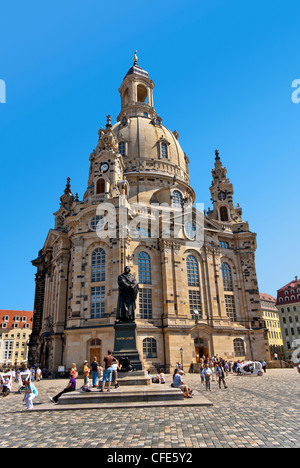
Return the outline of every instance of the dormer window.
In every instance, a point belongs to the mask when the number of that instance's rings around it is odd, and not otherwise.
[[[127,156],[127,143],[128,142],[123,141],[119,142],[119,153],[121,154],[123,158]]]
[[[161,144],[161,158],[166,159],[168,159],[168,151],[167,144],[163,142]]]

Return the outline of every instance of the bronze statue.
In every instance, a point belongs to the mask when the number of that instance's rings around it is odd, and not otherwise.
[[[124,273],[118,277],[119,293],[118,306],[117,313],[117,317],[116,321],[120,323],[123,322],[134,322],[135,316],[136,302],[139,290],[139,286],[137,281],[131,273],[131,269],[129,267],[125,267]]]

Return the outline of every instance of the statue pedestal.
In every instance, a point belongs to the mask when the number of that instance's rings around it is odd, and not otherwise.
[[[136,322],[124,322],[122,323],[115,323],[114,327],[115,331],[115,337],[113,355],[119,362],[121,358],[128,358],[134,370],[142,370],[143,368],[137,349],[136,342]],[[120,376],[123,373],[119,373]]]

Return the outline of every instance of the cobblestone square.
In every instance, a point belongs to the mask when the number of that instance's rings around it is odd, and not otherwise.
[[[300,420],[299,391],[300,377],[296,370],[292,369],[270,370],[262,377],[239,377],[231,374],[227,379],[228,389],[219,389],[217,382],[213,382],[212,391],[207,394],[198,374],[187,375],[183,378],[193,389],[195,394],[203,394],[213,403],[213,407],[162,408],[114,409],[105,410],[100,408],[92,411],[74,409],[67,411],[24,412],[25,407],[22,396],[15,393],[18,387],[14,384],[12,394],[0,401],[3,422],[0,429],[0,448],[38,447],[61,448],[81,447],[88,448],[223,448],[256,447],[269,448],[293,448],[300,447]],[[48,395],[53,395],[66,386],[67,380],[44,380],[36,384],[40,395],[34,402],[35,407],[41,407],[49,403]],[[167,386],[171,383],[172,375],[167,375]]]

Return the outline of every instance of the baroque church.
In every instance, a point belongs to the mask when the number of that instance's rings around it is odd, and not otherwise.
[[[87,188],[82,200],[77,194],[73,195],[69,179],[60,200],[60,206],[55,215],[54,226],[49,232],[42,250],[32,264],[37,268],[33,328],[30,343],[29,361],[56,373],[60,365],[69,370],[74,361],[80,369],[85,358],[91,363],[95,355],[100,363],[108,349],[113,349],[118,299],[118,277],[128,265],[140,285],[135,315],[138,353],[145,369],[163,367],[166,372],[171,371],[179,361],[187,368],[191,362],[197,363],[203,355],[219,355],[226,359],[255,360],[267,359],[269,355],[268,341],[261,308],[255,262],[256,234],[250,231],[248,223],[243,220],[242,209],[233,203],[233,188],[219,154],[215,151],[215,159],[210,190],[214,209],[198,214],[195,205],[195,193],[190,184],[189,159],[180,146],[178,132],[167,129],[153,107],[154,84],[147,71],[141,68],[136,57],[120,87],[121,109],[114,126],[109,115],[105,128],[100,128],[98,144],[91,154]],[[191,221],[184,223],[178,213],[190,205],[192,216]],[[150,228],[153,215],[152,205],[158,207],[156,236]],[[163,222],[162,206],[170,206],[170,214],[167,223]],[[134,234],[126,225],[138,218]],[[201,230],[201,242],[194,242],[197,230]],[[109,205],[115,218],[115,226],[109,214]]]

